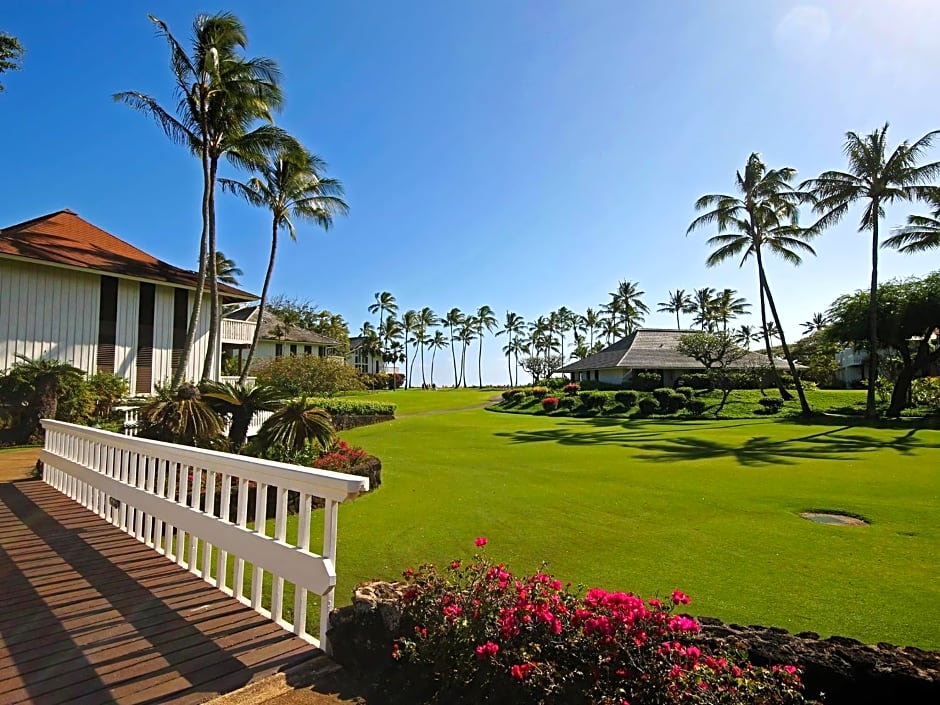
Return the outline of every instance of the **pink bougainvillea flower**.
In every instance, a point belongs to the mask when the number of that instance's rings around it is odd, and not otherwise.
[[[477,537],[474,542],[477,547],[482,547],[488,544],[488,539],[485,537]]]
[[[690,598],[682,592],[678,590],[674,590],[672,593],[672,600],[674,604],[690,604]]]

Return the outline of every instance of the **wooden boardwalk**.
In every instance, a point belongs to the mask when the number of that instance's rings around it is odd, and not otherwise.
[[[100,703],[199,703],[322,653],[181,568],[85,509],[39,480],[0,484],[0,704],[20,703],[90,705]]]

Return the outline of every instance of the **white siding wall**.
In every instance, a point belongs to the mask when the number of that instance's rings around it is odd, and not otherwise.
[[[275,348],[278,343],[268,340],[259,340],[254,357],[254,361],[266,358],[271,358],[275,357]],[[298,356],[304,354],[305,346],[310,345],[312,349],[312,356],[318,356],[320,346],[316,344],[306,343],[292,343],[286,340],[280,343],[283,347],[283,356],[290,356],[290,345],[296,345]]]
[[[174,299],[174,288],[167,286],[157,286],[155,293],[153,356],[152,368],[153,372],[152,383],[159,383],[168,382],[172,376],[172,354]]]
[[[621,369],[617,368],[599,369],[599,381],[611,384],[620,385],[623,381],[625,372]]]
[[[130,280],[118,279],[117,316],[115,347],[114,373],[128,380],[132,394],[136,385],[136,352],[138,336],[137,324],[139,309],[139,282]]]
[[[55,358],[72,364],[90,373],[95,372],[99,313],[100,280],[98,276],[70,270],[49,268],[34,264],[0,259],[0,370],[9,368],[16,360],[15,355],[20,354],[32,358],[43,356]]]
[[[187,368],[187,379],[191,381],[198,381],[201,377],[202,370],[208,343],[208,334],[210,326],[210,296],[206,293],[202,304],[197,335]],[[217,359],[217,365],[211,376],[216,380],[219,374],[218,365],[220,364]],[[190,304],[195,297],[190,293]]]

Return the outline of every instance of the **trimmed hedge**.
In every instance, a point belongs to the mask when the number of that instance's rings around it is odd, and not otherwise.
[[[333,415],[375,416],[388,415],[394,415],[397,405],[393,403],[382,402],[373,400],[354,398],[343,398],[313,398],[309,401],[314,405]]]
[[[624,390],[626,391],[615,392],[614,397],[615,401],[623,406],[623,407],[628,409],[636,405],[640,395],[635,390]]]

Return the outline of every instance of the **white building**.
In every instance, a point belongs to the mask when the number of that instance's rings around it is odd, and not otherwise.
[[[155,384],[170,379],[183,347],[197,279],[196,273],[169,265],[89,223],[70,210],[62,210],[0,230],[0,371],[10,368],[19,354],[31,358],[50,357],[73,365],[90,374],[100,371],[116,373],[128,380],[132,394],[153,394]],[[186,379],[199,379],[207,347],[209,324],[209,294],[205,294],[196,342],[187,365]],[[227,285],[219,284],[223,303],[252,301],[258,297]],[[236,339],[222,335],[219,344],[240,341],[248,331],[240,330]]]
[[[350,350],[346,357],[347,364],[355,366],[358,371],[365,374],[375,374],[385,371],[385,366],[380,355],[374,355],[368,349],[367,343],[369,339],[364,336],[356,336],[350,338]]]

